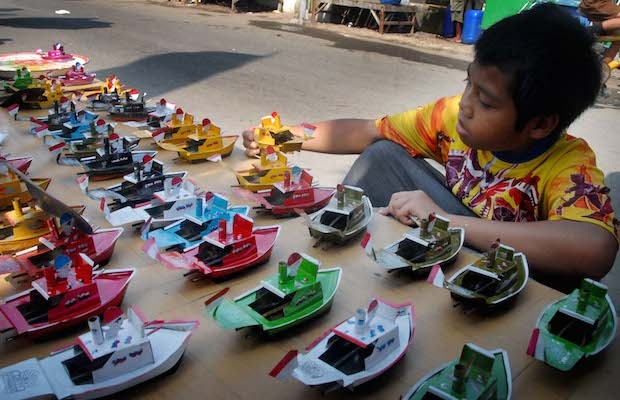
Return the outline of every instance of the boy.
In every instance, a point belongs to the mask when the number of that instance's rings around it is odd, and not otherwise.
[[[595,101],[599,89],[601,76],[598,60],[592,48],[594,38],[572,17],[554,5],[540,5],[527,12],[507,18],[488,29],[477,42],[475,59],[468,69],[467,86],[461,96],[441,99],[420,109],[376,120],[335,120],[318,123],[313,140],[303,143],[306,150],[339,153],[362,153],[345,179],[345,183],[360,186],[366,191],[375,206],[387,206],[381,213],[392,215],[404,224],[413,224],[410,216],[425,217],[433,211],[450,219],[451,225],[465,228],[467,245],[483,252],[499,237],[503,243],[525,253],[536,279],[546,281],[550,279],[574,287],[583,276],[601,279],[612,266],[618,246],[618,221],[614,218],[602,173],[596,166],[594,154],[585,141],[566,134],[565,129]],[[446,177],[442,177],[428,164],[418,157],[431,158],[446,166]],[[244,132],[244,143],[248,156],[258,153],[251,132]]]

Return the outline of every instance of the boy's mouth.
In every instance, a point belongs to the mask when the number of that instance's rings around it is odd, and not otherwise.
[[[461,136],[469,136],[469,133],[462,123],[460,117],[457,121],[456,129],[457,133]]]

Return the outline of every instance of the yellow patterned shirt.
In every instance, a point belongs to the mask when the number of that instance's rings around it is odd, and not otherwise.
[[[482,218],[514,222],[564,219],[592,223],[607,229],[618,239],[619,224],[614,214],[602,171],[596,166],[595,155],[584,140],[564,133],[553,145],[540,156],[522,163],[511,163],[500,160],[489,151],[473,150],[462,142],[456,130],[459,96],[448,98],[442,98],[424,107],[376,120],[376,127],[382,136],[405,147],[412,156],[430,158],[446,166],[446,185],[462,202]]]

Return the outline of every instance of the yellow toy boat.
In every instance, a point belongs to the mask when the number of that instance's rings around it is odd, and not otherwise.
[[[50,229],[47,222],[52,216],[46,212],[37,207],[28,207],[22,208],[17,199],[13,199],[13,210],[9,211],[4,214],[4,219],[0,224],[0,254],[11,254],[35,246],[39,245],[39,238],[50,233]],[[81,206],[72,207],[75,211],[81,214],[85,208],[82,204]]]
[[[281,124],[280,116],[275,111],[269,116],[261,118],[261,125],[254,128],[254,134],[255,142],[262,148],[266,148],[270,145],[276,151],[287,153],[301,150],[301,147],[306,138],[296,138],[290,131],[290,127]]]
[[[32,198],[27,188],[25,183],[20,180],[10,169],[6,175],[0,175],[0,211],[3,211],[12,208],[14,199],[17,198],[21,205],[26,205]],[[51,178],[31,178],[33,182],[45,191],[51,182]]]
[[[194,127],[194,116],[188,113],[184,113],[181,108],[177,108],[175,112],[173,112],[170,121],[165,123],[165,129],[170,135],[180,133],[186,138],[189,134],[193,133]]]
[[[27,108],[43,109],[52,108],[55,101],[59,102],[64,95],[60,82],[55,80],[50,81],[46,80],[39,80],[40,89],[44,89],[44,93],[39,95],[37,91],[28,92],[23,102],[24,106]]]
[[[235,172],[240,187],[255,192],[263,190],[268,190],[274,187],[273,184],[279,182],[284,181],[286,172],[291,173],[291,169],[287,164],[287,158],[280,152],[276,152],[272,146],[261,152],[261,161],[260,166],[254,164],[254,168],[247,171],[239,171]]]
[[[221,129],[211,123],[210,119],[206,118],[201,123],[197,124],[182,125],[172,134],[169,127],[160,129],[152,134],[155,141],[162,149],[173,151],[179,151],[175,148],[168,145],[184,147],[188,139],[201,140],[209,136],[221,135]],[[193,122],[193,117],[190,118]]]

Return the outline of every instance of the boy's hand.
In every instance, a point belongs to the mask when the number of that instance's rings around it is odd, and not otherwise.
[[[399,192],[393,194],[387,207],[380,209],[378,214],[385,215],[391,215],[402,223],[408,225],[415,225],[415,223],[409,216],[414,216],[418,218],[426,218],[432,213],[440,214],[445,217],[448,217],[444,210],[439,207],[424,191],[417,190],[415,191]]]
[[[246,129],[242,132],[243,144],[245,148],[245,154],[249,157],[254,157],[260,153],[260,149],[258,145],[254,140],[254,127]]]

